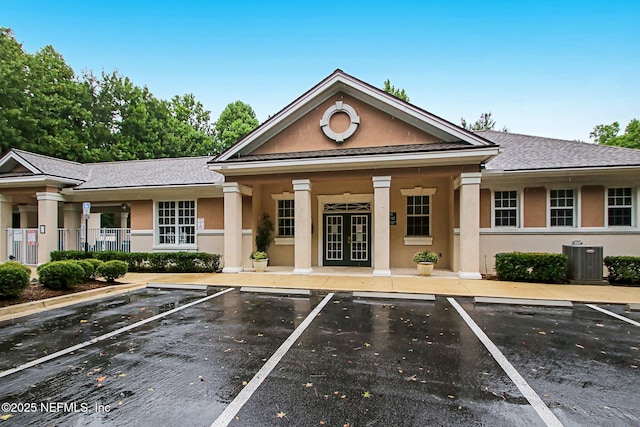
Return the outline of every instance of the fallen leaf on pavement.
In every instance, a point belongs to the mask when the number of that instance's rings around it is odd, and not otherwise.
[[[371,393],[368,391],[366,391],[361,395],[365,398],[371,398]]]
[[[279,418],[285,418],[286,416],[286,414],[285,413],[281,411],[282,412],[278,412],[276,416]]]
[[[101,376],[103,377],[98,377],[97,380],[99,382],[101,382],[107,379],[107,377],[105,376]]]
[[[12,414],[4,414],[0,416],[0,420],[6,421],[7,420],[13,416]]]

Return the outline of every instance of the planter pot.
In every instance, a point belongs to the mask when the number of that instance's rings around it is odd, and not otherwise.
[[[419,262],[421,263],[417,263],[417,267],[419,275],[428,276],[432,274],[435,263],[431,262]]]
[[[265,271],[268,264],[268,259],[263,259],[259,260],[253,260],[253,266],[256,272],[263,272]]]

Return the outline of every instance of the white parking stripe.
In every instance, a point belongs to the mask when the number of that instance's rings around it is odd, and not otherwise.
[[[245,386],[231,403],[215,421],[211,425],[211,427],[226,427],[234,418],[243,406],[289,350],[296,341],[329,301],[333,298],[334,293],[329,293],[314,309],[283,343],[270,358],[254,376],[249,383]]]
[[[638,322],[623,316],[617,314],[602,308],[596,305],[591,304],[587,304],[585,305],[593,309],[626,322],[635,326],[640,327],[640,322]]]
[[[29,368],[60,357],[96,343],[110,338],[143,325],[154,321],[190,307],[204,302],[229,292],[236,288],[227,288],[227,289],[168,311],[162,313],[119,329],[95,338],[77,345],[64,349],[46,356],[16,367],[5,371],[0,372],[0,378],[5,377]]]
[[[465,321],[470,328],[499,364],[529,402],[547,426],[562,426],[562,424],[525,380],[495,345],[462,307],[452,298],[446,298],[449,302],[456,310]]]

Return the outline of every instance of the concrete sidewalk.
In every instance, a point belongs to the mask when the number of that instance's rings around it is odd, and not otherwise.
[[[314,274],[310,275],[295,275],[283,272],[257,273],[249,272],[234,274],[194,273],[129,273],[119,281],[123,284],[63,296],[50,299],[0,308],[0,321],[30,315],[47,310],[129,292],[146,287],[150,283],[173,284],[177,285],[198,284],[222,287],[265,287],[347,292],[354,291],[365,291],[428,294],[443,296],[489,297],[582,302],[589,303],[640,304],[640,287],[541,284],[487,280],[465,280],[453,277],[432,277],[408,276],[376,277],[357,275]]]

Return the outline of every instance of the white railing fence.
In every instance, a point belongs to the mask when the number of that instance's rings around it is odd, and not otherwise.
[[[109,228],[91,229],[87,229],[87,236],[86,243],[88,243],[88,250],[95,252],[109,251],[130,252],[130,228]],[[77,250],[85,250],[85,236],[84,229],[78,229],[76,234]]]
[[[38,229],[34,228],[19,229],[9,228],[7,230],[7,257],[15,257],[15,260],[27,265],[38,265]]]

